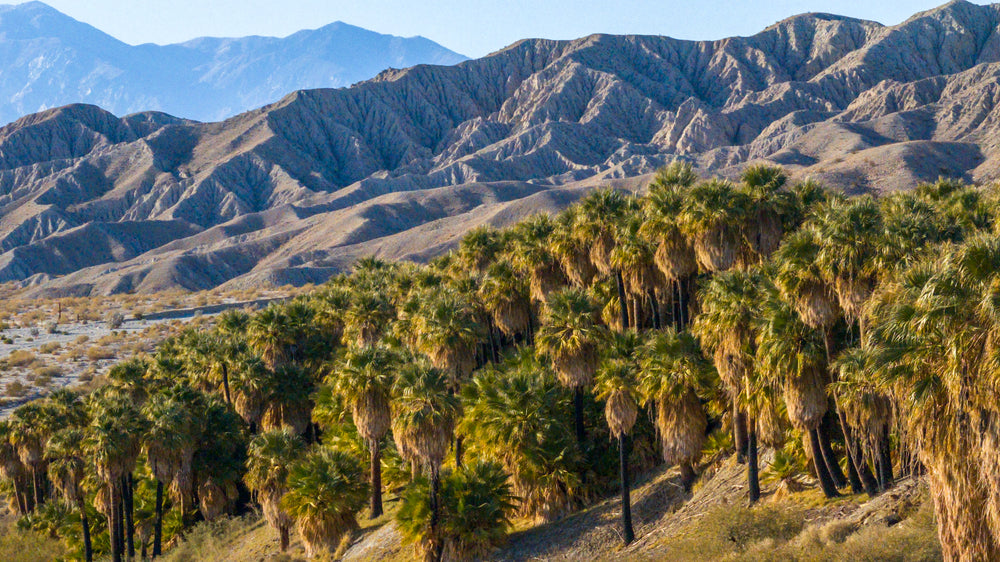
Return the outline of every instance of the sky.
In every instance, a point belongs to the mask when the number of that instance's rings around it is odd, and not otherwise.
[[[480,57],[524,38],[572,39],[595,33],[665,35],[683,39],[717,39],[738,35],[751,35],[784,18],[804,12],[825,12],[877,21],[889,25],[899,23],[914,13],[940,5],[944,0],[836,0],[604,0],[510,0],[496,1],[460,0],[45,0],[47,4],[128,43],[175,43],[202,36],[235,37],[249,35],[285,36],[302,29],[313,29],[338,20],[378,32],[408,37],[422,35],[466,56]]]

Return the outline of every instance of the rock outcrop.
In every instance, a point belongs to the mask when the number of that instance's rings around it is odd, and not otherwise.
[[[274,104],[216,123],[194,123],[151,112],[118,118],[93,106],[71,106],[26,117],[0,130],[0,250],[0,281],[22,281],[34,276],[33,294],[78,294],[275,283],[320,281],[364,254],[421,259],[450,247],[468,227],[482,223],[505,224],[533,211],[561,208],[594,186],[613,182],[638,187],[648,173],[678,157],[694,162],[704,174],[736,175],[748,162],[769,161],[786,167],[792,174],[856,192],[901,189],[945,175],[983,183],[1000,177],[1000,7],[956,1],[893,26],[824,14],[806,14],[782,21],[754,36],[699,42],[660,37],[596,35],[573,41],[525,40],[488,56],[454,65],[388,70],[373,79],[345,89],[296,91]],[[75,247],[73,238],[90,240],[100,251],[68,259],[45,259],[45,254]]]

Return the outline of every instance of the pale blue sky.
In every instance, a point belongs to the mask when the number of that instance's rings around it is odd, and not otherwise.
[[[944,0],[729,0],[628,0],[608,1],[586,0],[508,0],[488,2],[472,0],[144,0],[45,0],[49,5],[131,44],[179,42],[199,36],[287,35],[301,29],[319,27],[337,20],[380,32],[404,36],[423,35],[467,56],[478,57],[501,48],[517,40],[532,37],[571,39],[598,32],[666,35],[686,39],[715,39],[736,35],[750,35],[779,20],[802,12],[826,12],[878,21],[885,24],[897,24],[914,13],[940,5]]]

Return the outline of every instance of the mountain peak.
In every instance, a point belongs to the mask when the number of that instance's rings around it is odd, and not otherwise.
[[[200,121],[215,121],[276,101],[287,93],[299,89],[344,87],[371,78],[387,67],[405,67],[421,64],[454,64],[466,58],[424,38],[408,39],[381,34],[342,22],[334,22],[319,29],[302,31],[286,37],[202,38],[175,45],[128,45],[43,3],[30,3],[0,6],[0,66],[4,75],[0,83],[0,125],[27,114],[72,103],[88,103],[102,106],[118,116],[153,109]]]

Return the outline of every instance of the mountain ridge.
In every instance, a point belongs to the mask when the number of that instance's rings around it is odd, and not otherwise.
[[[388,66],[409,66],[422,62],[453,64],[466,58],[422,37],[403,38],[370,31],[338,21],[313,30],[302,30],[284,37],[198,38],[168,46],[149,43],[131,46],[89,25],[76,20],[39,1],[15,5],[0,5],[0,63],[5,70],[0,77],[0,98],[8,103],[0,106],[0,122],[9,123],[28,113],[77,102],[97,104],[119,115],[154,109],[206,122],[222,119],[276,100],[294,89],[322,87],[344,87],[369,78]]]
[[[1000,7],[958,1],[921,13],[894,27],[847,17],[807,14],[785,19],[755,35],[710,41],[685,41],[657,36],[594,35],[570,41],[523,40],[485,57],[448,66],[422,65],[385,71],[349,88],[294,91],[276,102],[216,123],[194,123],[152,111],[119,118],[93,106],[72,106],[27,117],[0,129],[0,272],[0,280],[31,284],[30,295],[60,295],[321,281],[363,255],[424,259],[451,246],[471,225],[509,223],[531,212],[559,209],[595,186],[610,184],[636,189],[659,167],[678,157],[690,161],[705,175],[735,176],[747,164],[763,161],[784,166],[795,179],[808,177],[852,192],[902,189],[945,175],[984,183],[1000,178]],[[69,246],[66,233],[87,223],[151,223],[178,227],[175,237],[138,255],[107,251],[85,266],[79,261],[39,260],[37,248]],[[135,230],[88,232],[108,248],[148,248],[119,238]]]

